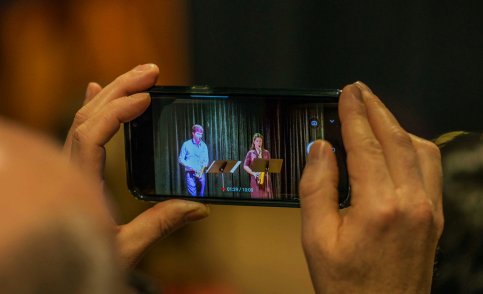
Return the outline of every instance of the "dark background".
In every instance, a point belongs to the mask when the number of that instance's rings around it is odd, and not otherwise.
[[[384,101],[408,131],[427,138],[433,138],[442,133],[453,130],[482,130],[483,88],[483,1],[277,1],[235,1],[207,0],[191,2],[192,24],[192,48],[195,83],[217,86],[296,88],[341,88],[346,84],[360,79],[370,86]]]

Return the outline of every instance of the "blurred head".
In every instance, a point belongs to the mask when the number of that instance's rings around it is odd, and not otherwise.
[[[445,228],[439,244],[438,261],[433,284],[433,293],[483,293],[483,133],[452,132],[443,135],[436,140],[441,149],[444,180],[443,198],[445,221]]]
[[[203,135],[203,127],[201,125],[197,124],[194,124],[192,128],[192,133],[193,139],[197,142],[199,142],[201,139]]]
[[[252,145],[251,149],[258,149],[263,148],[263,135],[259,133],[255,133],[253,136],[252,141]]]
[[[101,189],[70,165],[60,153],[60,149],[47,140],[0,119],[0,182],[2,186],[0,197],[0,293],[19,293],[41,292],[50,293],[107,293],[120,288],[120,276],[114,249],[112,221],[103,203]]]

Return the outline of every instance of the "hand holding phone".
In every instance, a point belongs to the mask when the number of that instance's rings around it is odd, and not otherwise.
[[[327,142],[317,142],[312,148],[301,184],[302,235],[304,249],[311,273],[313,283],[317,293],[430,293],[436,247],[443,228],[442,193],[442,175],[439,151],[434,144],[406,132],[379,99],[362,82],[345,87],[340,98],[339,109],[344,141],[348,158],[348,171],[351,187],[351,207],[340,211],[338,205],[336,160]]]
[[[112,83],[103,88],[95,83],[90,83],[87,88],[84,105],[77,113],[64,146],[64,153],[88,175],[95,178],[99,189],[103,189],[104,168],[106,156],[104,146],[113,136],[123,123],[131,120],[143,113],[150,103],[149,95],[139,92],[154,85],[158,75],[159,69],[153,63],[139,66],[115,79]],[[113,232],[115,232],[120,258],[124,267],[133,267],[148,247],[158,239],[166,236],[188,222],[193,221],[206,217],[209,213],[209,208],[199,203],[174,199],[156,205],[142,213],[129,223],[117,227],[113,221]],[[109,206],[105,200],[107,211]]]

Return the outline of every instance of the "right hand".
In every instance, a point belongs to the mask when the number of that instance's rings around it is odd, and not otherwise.
[[[318,141],[312,146],[300,185],[303,246],[314,286],[318,293],[430,293],[436,246],[443,229],[442,194],[442,174],[439,149],[433,144],[404,131],[394,117],[373,92],[361,82],[344,87],[340,97],[339,108],[343,139],[347,154],[347,162],[352,194],[351,207],[342,210],[338,209],[338,176],[336,159],[328,142]]]

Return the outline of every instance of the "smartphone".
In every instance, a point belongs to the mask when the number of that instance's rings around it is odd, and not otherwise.
[[[298,187],[311,145],[317,138],[331,141],[339,170],[339,203],[341,208],[350,205],[350,191],[346,166],[346,156],[342,140],[337,106],[340,90],[296,90],[266,89],[214,88],[203,86],[184,87],[176,86],[154,86],[148,90],[152,100],[148,109],[139,117],[124,125],[128,189],[137,198],[149,201],[161,201],[173,198],[186,199],[208,203],[265,206],[300,207]]]

